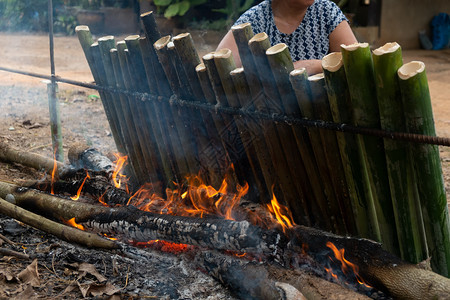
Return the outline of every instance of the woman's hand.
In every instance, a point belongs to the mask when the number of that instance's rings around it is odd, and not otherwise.
[[[302,60],[294,62],[294,68],[297,69],[301,68],[305,68],[309,76],[310,75],[311,75],[323,72],[322,71],[321,60],[315,59],[313,60]]]

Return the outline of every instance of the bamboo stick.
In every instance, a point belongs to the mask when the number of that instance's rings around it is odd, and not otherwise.
[[[375,209],[366,166],[360,155],[358,139],[354,134],[337,132],[337,136],[342,160],[352,203],[353,211],[359,236],[379,241],[381,239],[378,226]],[[335,52],[325,56],[322,60],[322,66],[324,73],[328,97],[334,122],[348,124],[352,123],[352,110],[342,58],[341,52]]]
[[[246,169],[246,173],[241,175],[250,184],[250,188],[255,189],[254,192],[260,193],[261,202],[267,202],[271,199],[267,199],[270,195],[265,187],[261,169],[256,157],[256,153],[245,122],[241,116],[234,116],[233,120],[240,138],[242,149],[235,149],[242,153],[238,163]],[[214,53],[214,62],[224,90],[229,107],[240,108],[239,99],[230,73],[236,68],[231,50],[227,49],[222,49]]]
[[[301,185],[304,185],[303,178],[296,180],[299,177],[296,170],[304,171],[304,166],[300,165],[294,165],[293,162],[299,159],[292,159],[292,156],[298,156],[298,149],[292,132],[285,124],[269,124],[267,121],[267,126],[264,131],[266,142],[277,170],[278,177],[284,191],[286,203],[294,203],[298,201],[303,204],[307,199],[304,191]],[[267,34],[263,33],[256,35],[250,39],[249,45],[258,74],[265,95],[265,99],[264,103],[259,103],[257,109],[262,112],[275,113],[282,113],[281,102],[266,55],[266,50],[270,48],[270,44]],[[317,223],[323,228],[332,229],[329,225],[330,220],[319,218],[311,219],[311,213],[309,211],[298,211],[299,207],[296,206],[297,210],[293,210],[293,214],[299,219],[295,220],[300,223],[309,224]],[[309,203],[313,205],[313,201]],[[320,223],[324,221],[325,224]]]
[[[426,238],[419,233],[423,232],[420,228],[422,219],[416,217],[421,215],[420,203],[417,195],[412,164],[413,160],[410,156],[408,143],[384,139],[385,151],[391,192],[397,231],[401,256],[404,259],[412,263],[417,263],[427,258],[426,253],[426,248],[422,250],[422,245],[425,244]],[[402,54],[400,46],[396,43],[388,43],[383,46],[373,51],[373,57],[378,103],[380,111],[381,128],[388,131],[405,132],[406,128],[403,113],[403,108],[397,76],[397,71],[402,65]]]
[[[377,102],[372,58],[368,43],[361,43],[347,46],[341,44],[341,50],[351,99],[353,107],[354,125],[375,128],[380,128],[379,110]],[[383,141],[380,137],[362,136],[361,140],[364,158],[368,164],[369,168],[369,175],[376,212],[382,240],[384,247],[392,253],[399,254],[398,243],[392,202],[389,187]]]
[[[435,271],[444,276],[450,277],[450,223],[442,172],[439,155],[439,150],[437,145],[417,144],[411,150],[414,154],[414,166],[416,178],[419,184],[418,188],[427,238],[432,267]],[[431,103],[424,62],[413,61],[402,66],[398,71],[399,83],[405,116],[406,123],[408,132],[436,136]]]
[[[61,120],[59,105],[58,98],[56,92],[58,87],[57,83],[53,81],[47,84],[47,91],[49,103],[50,126],[53,149],[55,159],[61,162],[64,162],[63,141],[62,137]]]
[[[321,132],[319,129],[310,127],[306,129],[308,132],[314,155],[318,167],[318,171],[321,177],[326,198],[321,201],[318,201],[319,209],[322,215],[329,219],[333,227],[333,231],[337,232],[341,232],[345,231],[342,222],[341,224],[340,210],[337,198],[338,197],[333,188],[333,181],[331,177],[330,166],[328,163],[327,154],[321,136]],[[317,119],[314,113],[313,103],[314,99],[311,90],[306,69],[302,68],[290,72],[290,81],[295,93],[300,111],[296,115],[309,119]]]

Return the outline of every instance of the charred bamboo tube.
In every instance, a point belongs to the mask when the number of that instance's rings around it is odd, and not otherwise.
[[[438,273],[444,276],[450,277],[450,225],[449,214],[446,199],[441,165],[439,155],[439,150],[436,145],[418,144],[416,145],[410,145],[415,157],[414,163],[415,175],[419,184],[418,189],[424,222],[428,247],[431,258],[432,268]],[[411,133],[417,133],[436,136],[431,103],[424,62],[413,61],[404,65],[398,70],[399,84],[404,108],[407,131]]]
[[[308,200],[303,189],[300,185],[304,183],[293,179],[300,177],[297,172],[299,167],[300,171],[304,171],[304,165],[294,165],[293,162],[298,161],[298,158],[291,160],[292,156],[298,156],[298,149],[292,131],[284,124],[275,124],[271,126],[267,123],[264,124],[268,126],[264,131],[266,142],[277,170],[278,178],[280,179],[281,187],[284,191],[285,199],[285,203],[293,203],[297,202],[304,203]],[[258,74],[265,96],[264,105],[260,105],[257,109],[262,112],[277,113],[282,113],[281,101],[268,61],[265,51],[271,47],[266,33],[256,34],[249,42],[249,45]],[[328,225],[320,224],[320,226],[330,229],[328,218],[317,218],[311,219],[312,214],[308,209],[307,211],[299,210],[299,205],[292,207],[294,216],[298,216],[296,222],[307,224],[318,224],[323,220]],[[314,205],[312,200],[310,204]],[[300,172],[301,175],[305,172]]]
[[[339,232],[344,230],[343,224],[341,222],[339,205],[338,204],[337,195],[333,187],[333,182],[332,177],[326,156],[327,155],[321,136],[321,131],[316,128],[307,128],[314,155],[323,184],[323,188],[326,194],[326,198],[318,202],[319,207],[321,214],[328,217],[333,225],[333,230]],[[290,81],[295,93],[300,111],[298,115],[308,119],[316,119],[312,102],[316,99],[313,99],[306,69],[302,68],[290,72]]]
[[[413,160],[409,151],[409,143],[384,139],[385,150],[388,172],[396,225],[399,242],[400,253],[402,258],[412,263],[417,263],[427,258],[426,249],[422,249],[423,244],[426,248],[425,236],[421,235],[422,220],[420,204],[416,190],[417,185],[414,179]],[[380,112],[381,128],[385,130],[397,132],[406,132],[405,121],[403,115],[403,108],[397,76],[397,71],[402,65],[402,55],[400,46],[396,43],[388,43],[383,46],[373,51],[373,57],[377,96]]]
[[[161,151],[170,151],[172,174],[168,182],[174,181],[179,182],[181,179],[181,172],[186,172],[188,169],[185,158],[182,155],[182,145],[172,111],[167,99],[163,99],[161,103],[167,103],[162,107],[164,108],[163,113],[159,118],[160,130],[166,134],[163,137],[165,146],[169,148],[165,149]],[[140,86],[136,86],[136,89],[141,92],[149,92],[146,75],[146,71],[143,60],[139,41],[139,37],[135,35],[136,36],[130,36],[125,39],[130,56],[128,56],[130,65],[134,66],[132,71],[130,68],[130,75],[134,78],[134,82],[140,82]],[[144,102],[143,110],[147,116],[151,113],[146,109],[147,107]],[[146,128],[148,131],[151,127],[150,121],[147,117],[147,124]],[[137,73],[136,70],[140,70]]]
[[[267,197],[270,195],[265,187],[263,178],[261,168],[256,157],[256,153],[249,133],[246,127],[246,121],[240,116],[234,116],[234,122],[241,140],[243,149],[246,155],[246,160],[240,160],[241,166],[245,163],[244,167],[246,168],[250,166],[251,171],[244,175],[247,181],[260,192],[262,202],[268,202]],[[239,99],[230,73],[235,69],[235,63],[230,49],[222,49],[214,53],[214,62],[224,90],[227,100],[227,104],[231,107],[240,108]]]
[[[196,111],[198,120],[200,120],[199,127],[200,132],[198,137],[203,139],[198,146],[198,154],[203,166],[209,174],[209,179],[211,184],[216,187],[221,185],[223,178],[218,170],[220,170],[218,160],[218,158],[226,155],[218,135],[214,122],[210,113],[204,110]],[[196,68],[200,63],[200,59],[195,48],[192,36],[188,33],[181,33],[172,39],[184,70],[185,81],[189,83],[190,89],[192,92],[192,101],[196,101],[202,103],[206,103],[206,99],[204,95],[197,75]]]
[[[324,156],[326,157],[332,179],[333,186],[347,232],[352,235],[356,235],[355,221],[349,196],[349,191],[345,176],[336,134],[334,131],[326,130],[321,130],[320,134],[326,155]],[[332,115],[325,87],[324,75],[321,73],[308,77],[308,81],[311,89],[311,94],[315,118],[322,120],[332,122]]]
[[[145,165],[142,163],[145,161],[143,152],[145,148],[144,138],[142,136],[140,128],[134,122],[139,122],[139,121],[136,115],[133,117],[128,99],[123,93],[119,95],[120,108],[122,112],[122,116],[127,125],[127,132],[124,134],[128,149],[131,164],[136,173],[137,177],[142,184],[149,174],[152,182],[158,181],[154,176],[154,169],[148,172],[140,167]],[[110,50],[111,61],[114,71],[116,82],[116,86],[120,89],[126,89],[123,77],[123,73],[120,64],[118,51],[115,48]]]
[[[186,123],[184,119],[186,113],[178,107],[174,106],[171,106],[172,113],[174,117],[174,121],[179,137],[180,142],[172,140],[173,148],[177,163],[179,172],[183,175],[198,173],[198,167],[196,163],[197,150],[194,144],[195,140],[193,136],[190,128]],[[181,98],[184,96],[185,89],[181,84],[177,75],[177,71],[172,63],[174,58],[168,50],[167,45],[170,42],[171,36],[165,36],[158,40],[153,44],[160,63],[165,73],[172,90],[175,95]]]
[[[144,103],[146,112],[152,120],[149,128],[152,131],[155,138],[155,151],[159,154],[160,162],[167,180],[171,180],[176,172],[176,168],[174,164],[174,160],[172,146],[167,131],[169,122],[164,118],[169,112],[168,103],[162,97],[158,97],[152,101],[147,101]],[[149,91],[155,95],[161,95],[164,97],[170,97],[170,88],[164,73],[160,74],[156,74],[153,64],[158,62],[154,62],[155,58],[157,61],[156,53],[154,53],[154,49],[144,36],[139,39],[140,50],[145,71],[148,87]]]
[[[59,103],[57,96],[57,92],[58,86],[56,82],[49,81],[47,84],[47,90],[49,105],[50,126],[51,132],[52,143],[55,159],[61,162],[64,162],[63,141],[62,137],[61,122]]]
[[[340,149],[341,157],[343,163],[353,209],[357,230],[359,236],[376,240],[380,240],[378,225],[367,171],[365,163],[361,160],[357,137],[353,134],[337,132],[337,136]],[[350,101],[345,73],[342,60],[342,54],[338,51],[325,56],[322,60],[322,65],[324,73],[328,97],[334,122],[351,124],[352,120],[352,107]]]
[[[361,43],[347,46],[342,45],[341,49],[345,71],[353,107],[354,124],[358,126],[374,128],[380,128],[379,110],[377,102],[372,58],[368,43]],[[387,250],[395,254],[399,253],[397,236],[392,202],[389,187],[383,141],[381,138],[368,136],[360,136],[364,158],[368,165],[372,191],[382,241]]]
[[[79,41],[84,53],[94,79],[97,84],[101,84],[101,77],[102,73],[97,69],[96,62],[91,46],[94,42],[90,31],[88,26],[77,26],[76,31]],[[109,102],[108,100],[109,94],[103,91],[99,91],[99,92],[105,112],[106,117],[107,117],[116,146],[119,152],[124,153],[126,152],[120,141],[119,137],[119,133],[113,121],[113,115],[109,106]],[[97,55],[98,59],[100,57]]]

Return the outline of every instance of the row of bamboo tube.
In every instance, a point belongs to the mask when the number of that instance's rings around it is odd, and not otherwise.
[[[437,146],[397,141],[371,136],[364,136],[229,114],[215,108],[231,108],[254,112],[334,122],[393,131],[435,135],[430,99],[424,66],[420,61],[402,65],[401,48],[395,43],[387,44],[371,53],[367,43],[343,46],[340,53],[329,54],[322,61],[323,73],[308,77],[305,69],[295,70],[286,44],[271,45],[265,33],[254,35],[249,23],[231,27],[243,66],[237,69],[230,49],[222,49],[199,58],[190,33],[161,37],[152,13],[141,14],[145,37],[135,35],[116,42],[112,36],[103,37],[94,42],[87,26],[78,26],[76,31],[95,80],[100,85],[156,95],[152,101],[125,94],[99,91],[118,150],[129,155],[132,175],[141,183],[152,182],[156,191],[179,182],[188,174],[199,174],[205,182],[217,188],[227,173],[238,183],[250,182],[249,196],[264,202],[269,201],[273,193],[291,209],[296,222],[335,232],[368,238],[381,242],[386,249],[413,263],[431,257],[432,269],[448,277],[450,272],[450,226],[438,150]],[[209,104],[211,109],[197,109],[190,106],[171,103],[173,95],[189,104]]]

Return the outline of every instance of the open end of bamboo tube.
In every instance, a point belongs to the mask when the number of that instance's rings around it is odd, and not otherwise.
[[[214,59],[215,52],[211,52],[206,54],[201,58],[204,60],[209,60]]]
[[[98,45],[98,41],[94,42],[91,46],[92,47],[97,47]]]
[[[296,69],[290,72],[290,76],[294,77],[297,76],[302,75],[306,72],[307,72],[305,68],[298,68],[300,69]]]
[[[283,43],[279,43],[279,44],[273,46],[266,50],[266,55],[273,55],[281,52],[287,48],[287,45]]]
[[[128,36],[124,39],[126,41],[130,41],[137,40],[141,37],[138,35],[132,35]]]
[[[140,16],[141,18],[154,13],[152,12],[154,11],[149,11],[145,13],[142,13]]]
[[[240,67],[241,68],[237,68],[231,71],[230,74],[231,75],[236,75],[240,73],[244,72],[244,68]]]
[[[398,73],[399,78],[403,80],[406,80],[418,74],[423,72],[425,69],[425,65],[423,62],[419,61],[412,61],[410,62],[405,64],[401,67],[399,68]]]
[[[232,51],[230,49],[224,48],[222,49],[221,49],[214,53],[214,58],[228,58],[232,55]]]
[[[174,50],[175,49],[175,45],[172,40],[171,41],[170,40],[168,44],[167,42],[167,48],[170,50]]]
[[[198,72],[202,72],[206,71],[206,68],[204,64],[205,63],[201,63],[197,65],[195,69],[197,73]]]
[[[170,41],[171,37],[172,36],[168,35],[161,38],[154,43],[154,46],[156,50],[160,50],[167,46]]]
[[[324,77],[324,73],[319,73],[308,77],[308,81],[314,82],[317,81],[322,80]]]
[[[248,23],[244,23],[233,26],[231,28],[232,31],[237,30],[244,28],[248,26],[251,26],[251,24],[247,22]]]
[[[339,70],[343,65],[342,54],[341,52],[333,52],[323,57],[322,62],[322,68],[326,70],[331,72],[335,72]]]
[[[358,49],[359,48],[365,48],[369,47],[369,44],[367,43],[356,43],[348,45],[343,44],[339,45],[342,46],[340,47],[348,51],[354,51]]]
[[[249,40],[249,44],[253,42],[256,42],[264,40],[268,38],[268,35],[264,32],[260,32],[262,33],[259,33],[255,35]]]
[[[101,40],[101,42],[110,40],[114,40],[114,36],[110,35],[106,36],[104,36],[98,39],[99,43]]]
[[[387,43],[381,47],[378,48],[373,51],[373,54],[378,56],[389,53],[393,53],[394,52],[400,48],[400,45],[396,42],[389,42],[391,43]]]
[[[180,40],[186,37],[190,36],[190,33],[186,32],[187,33],[183,33],[176,35],[174,38],[173,36],[173,40]]]
[[[86,25],[78,25],[77,27],[76,25],[75,32],[84,31],[89,31],[89,27]]]

